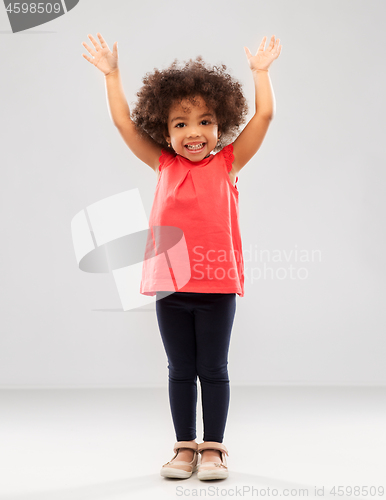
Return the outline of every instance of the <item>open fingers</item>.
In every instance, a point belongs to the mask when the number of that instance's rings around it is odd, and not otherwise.
[[[264,49],[267,37],[265,36],[264,36],[262,41],[257,51],[256,55],[257,55],[259,51],[264,51]]]
[[[248,47],[244,46],[244,49],[246,53],[248,60],[251,56],[252,58],[252,55]]]
[[[102,48],[108,48],[110,50],[106,42],[100,33],[98,31],[97,35],[100,41]]]
[[[82,42],[82,44],[90,54],[94,57],[96,56],[96,52],[89,46],[84,42]]]
[[[271,52],[271,54],[275,54],[278,52],[280,41],[280,40],[278,37],[275,42],[275,36],[272,36],[271,39],[270,43],[267,49],[267,51]]]
[[[90,40],[94,46],[97,52],[98,51],[100,50],[100,47],[98,43],[95,39],[91,34],[88,34],[88,36]]]
[[[267,49],[267,50],[271,50],[270,51],[274,48],[275,42],[275,38],[274,34],[271,38],[269,45]]]
[[[88,56],[84,54],[82,54],[83,57],[91,63],[94,64],[93,59]]]
[[[278,56],[280,52],[279,51],[280,39],[277,39],[274,46],[273,51],[274,52],[275,52]]]

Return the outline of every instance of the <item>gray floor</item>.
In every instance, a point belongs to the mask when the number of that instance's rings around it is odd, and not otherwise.
[[[147,499],[167,499],[183,497],[253,497],[268,496],[315,497],[315,486],[320,490],[318,496],[330,497],[379,498],[382,487],[386,489],[386,387],[235,387],[231,386],[231,401],[224,443],[229,451],[228,464],[230,475],[227,480],[200,482],[195,474],[187,480],[167,479],[159,475],[160,466],[172,458],[175,439],[168,403],[167,388],[108,389],[0,390],[0,498],[10,500]],[[197,415],[197,442],[202,442],[202,415],[199,397]],[[330,491],[336,486],[336,496]]]

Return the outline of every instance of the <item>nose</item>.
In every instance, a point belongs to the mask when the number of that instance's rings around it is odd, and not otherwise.
[[[200,135],[198,130],[197,127],[193,126],[192,126],[187,129],[187,134],[189,138],[191,138],[196,137]]]

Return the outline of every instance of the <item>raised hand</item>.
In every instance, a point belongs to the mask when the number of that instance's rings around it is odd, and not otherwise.
[[[94,39],[92,35],[88,35],[88,36],[95,48],[95,51],[84,42],[82,44],[93,57],[90,57],[84,54],[81,55],[87,60],[94,65],[105,74],[105,76],[117,70],[118,68],[118,55],[117,42],[114,43],[113,47],[113,51],[111,52],[107,44],[100,33],[97,33],[101,45]]]
[[[278,58],[281,52],[282,47],[279,43],[280,39],[276,39],[275,43],[275,36],[272,36],[268,48],[264,49],[267,38],[268,37],[264,36],[262,41],[255,56],[253,56],[247,47],[244,47],[248,60],[249,67],[252,71],[259,70],[267,70],[273,61]]]

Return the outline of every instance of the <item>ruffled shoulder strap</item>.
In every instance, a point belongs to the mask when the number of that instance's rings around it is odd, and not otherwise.
[[[233,149],[233,143],[231,143],[223,148],[221,151],[225,160],[227,167],[228,174],[230,172],[232,168],[232,164],[234,160]]]
[[[161,154],[159,158],[159,170],[161,173],[162,168],[167,165],[170,161],[170,160],[174,159],[176,155],[171,153],[171,152],[164,148],[162,148]]]

